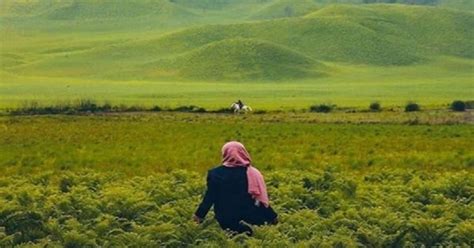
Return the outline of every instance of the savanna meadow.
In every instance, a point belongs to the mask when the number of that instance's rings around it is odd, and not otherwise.
[[[467,0],[79,0],[0,0],[0,247],[474,247],[474,45],[474,1]],[[233,140],[242,142],[252,156],[252,163],[264,176],[271,206],[278,215],[278,224],[251,226],[253,234],[236,234],[221,229],[212,210],[200,224],[192,218],[207,189],[208,171],[222,163],[222,145]],[[236,112],[228,106],[240,98],[252,111]]]

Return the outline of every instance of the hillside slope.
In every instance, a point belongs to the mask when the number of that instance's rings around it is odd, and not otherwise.
[[[248,39],[231,39],[214,42],[206,45],[174,59],[171,65],[171,68],[177,69],[180,76],[187,78],[203,80],[278,80],[292,78],[302,78],[310,76],[317,76],[322,75],[315,71],[316,68],[322,70],[323,66],[310,58],[284,47],[263,41]]]
[[[159,15],[164,14],[168,15],[175,14],[179,15],[184,14],[190,14],[178,5],[174,4],[167,0],[157,0],[121,1],[91,0],[22,0],[18,1],[6,0],[1,3],[0,16],[9,17],[38,17],[50,19],[68,20],[69,19],[91,19],[114,18],[124,18],[137,17],[149,15]]]
[[[300,0],[296,1],[292,0],[275,0],[277,1],[272,1],[268,4],[263,7],[252,14],[251,19],[268,19],[283,18],[301,16],[309,13],[317,9],[319,5],[315,1],[311,0]]]
[[[448,55],[469,58],[474,57],[474,50],[471,40],[474,35],[474,17],[473,13],[426,7],[420,7],[397,5],[373,5],[364,7],[358,6],[342,5],[327,7],[307,15],[303,18],[288,18],[279,20],[227,25],[214,25],[188,29],[180,31],[155,39],[138,41],[115,47],[114,50],[124,50],[128,56],[133,56],[134,51],[139,51],[137,56],[147,50],[156,56],[170,56],[188,51],[216,41],[241,37],[265,40],[291,48],[315,59],[333,61],[380,65],[406,65],[418,62],[430,56]],[[112,52],[104,50],[104,56]]]
[[[143,36],[106,43],[63,42],[56,49],[44,48],[29,61],[30,51],[26,54],[2,51],[2,56],[6,58],[2,65],[3,69],[16,74],[61,77],[111,78],[134,79],[146,78],[159,80],[164,77],[168,79],[225,80],[271,80],[292,78],[296,79],[320,76],[328,67],[317,67],[322,62],[377,66],[406,66],[423,63],[441,56],[450,56],[470,59],[474,58],[474,47],[472,42],[474,21],[474,13],[430,7],[380,4],[382,5],[335,5],[316,10],[301,17],[286,18],[225,25],[208,25],[186,29],[150,38]],[[74,43],[74,47],[67,46]]]
[[[240,17],[244,20],[248,13],[255,17],[266,18],[275,18],[297,16],[312,11],[316,6],[321,7],[332,4],[366,4],[381,3],[435,6],[451,8],[467,11],[474,11],[474,2],[470,0],[336,0],[225,0],[145,0],[123,1],[93,0],[2,0],[0,3],[0,16],[7,17],[31,17],[38,16],[67,19],[87,18],[134,17],[152,14],[162,12],[166,12],[170,13],[185,10],[191,11],[193,10],[212,15],[213,11],[226,12],[245,9],[245,12],[240,12]],[[239,18],[239,14],[233,17]]]

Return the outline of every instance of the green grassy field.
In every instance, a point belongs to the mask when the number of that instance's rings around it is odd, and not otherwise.
[[[199,246],[260,247],[301,246],[346,247],[369,246],[379,247],[394,246],[448,245],[471,246],[474,228],[472,203],[474,177],[473,128],[462,114],[430,113],[413,114],[387,113],[355,113],[350,119],[342,120],[343,114],[275,114],[240,116],[216,114],[179,114],[173,113],[89,116],[0,117],[0,228],[0,244],[7,247],[15,244],[75,246],[156,246],[179,247],[185,245]],[[244,142],[253,156],[254,164],[265,174],[273,206],[280,215],[281,225],[256,228],[254,237],[228,236],[220,230],[211,214],[203,225],[195,225],[190,218],[204,190],[205,172],[220,162],[220,146],[232,138]],[[422,125],[408,125],[402,124],[417,117]]]
[[[307,109],[310,105],[318,103],[332,103],[342,107],[352,107],[365,108],[373,101],[380,101],[384,107],[402,106],[408,101],[415,101],[428,108],[443,108],[453,100],[458,99],[466,100],[473,99],[474,86],[471,72],[463,68],[468,63],[468,67],[472,65],[470,61],[446,58],[428,65],[389,68],[365,66],[338,66],[338,76],[308,80],[273,82],[241,82],[237,84],[226,82],[160,82],[135,80],[125,81],[36,77],[30,78],[13,76],[4,74],[4,82],[0,84],[1,91],[0,108],[19,107],[27,101],[37,101],[45,105],[69,102],[81,99],[94,99],[100,102],[119,104],[151,106],[155,105],[172,107],[193,104],[210,109],[220,109],[228,106],[231,101],[241,98],[255,109],[273,110],[278,109]]]
[[[286,113],[240,116],[229,114],[190,114],[182,113],[132,114],[111,114],[95,116],[2,117],[2,148],[0,170],[6,170],[3,175],[47,169],[56,170],[80,169],[84,168],[137,172],[165,172],[176,168],[202,172],[218,162],[220,146],[228,140],[237,139],[248,144],[256,163],[269,168],[307,169],[315,165],[324,167],[332,164],[345,167],[371,165],[382,167],[410,168],[416,166],[444,169],[450,164],[457,168],[469,168],[473,161],[471,145],[473,113],[428,112],[424,113],[370,113],[290,114]],[[405,126],[410,123],[442,126]]]

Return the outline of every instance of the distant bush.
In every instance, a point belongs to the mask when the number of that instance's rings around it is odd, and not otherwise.
[[[88,111],[93,112],[97,112],[99,109],[98,105],[93,101],[91,100],[85,99],[87,100],[82,100],[79,102],[77,110],[81,112],[86,112]]]
[[[156,105],[154,106],[150,109],[150,111],[157,112],[164,110],[160,107]]]
[[[125,112],[136,112],[148,110],[146,108],[139,106],[133,105],[128,107],[125,110]]]
[[[420,111],[420,107],[417,103],[411,102],[409,102],[405,107],[405,112],[411,112]]]
[[[333,107],[332,105],[326,104],[320,104],[318,105],[314,105],[310,106],[310,111],[313,112],[324,113],[328,113],[332,111]]]
[[[13,115],[33,115],[56,114],[70,114],[93,113],[118,112],[133,112],[150,111],[157,112],[161,111],[180,112],[203,113],[211,112],[216,113],[225,113],[232,112],[232,110],[228,108],[224,108],[214,111],[207,111],[205,108],[193,105],[180,106],[175,108],[166,108],[164,109],[156,105],[150,108],[136,105],[126,105],[122,104],[113,106],[109,103],[99,104],[92,100],[86,99],[85,100],[81,100],[75,103],[66,103],[47,106],[41,106],[38,102],[34,101],[25,103],[20,107],[15,109],[7,109],[8,112]]]
[[[372,102],[369,106],[370,111],[374,112],[378,112],[381,111],[381,104],[378,102]]]
[[[456,111],[461,112],[466,110],[466,106],[465,102],[458,100],[456,100],[452,102],[450,108],[454,111]]]
[[[88,113],[105,112],[109,112],[117,110],[117,107],[113,107],[108,103],[103,104],[101,105],[91,100],[85,99],[86,100],[81,100],[76,103],[63,103],[54,105],[44,106],[39,105],[39,103],[35,101],[29,102],[24,103],[21,107],[14,109],[10,109],[7,111],[11,114],[27,114],[32,115],[55,114],[65,114]]]

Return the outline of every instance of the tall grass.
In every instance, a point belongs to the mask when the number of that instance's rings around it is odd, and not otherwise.
[[[303,115],[283,114],[245,115],[200,115],[185,113],[161,113],[136,115],[34,117],[26,116],[0,117],[0,243],[1,247],[22,246],[111,247],[133,246],[148,247],[158,246],[281,247],[325,245],[329,247],[358,246],[377,247],[472,246],[473,223],[471,219],[474,155],[470,149],[474,144],[472,125],[455,125],[349,124],[319,123],[315,121],[333,114],[307,113]],[[191,217],[205,190],[205,172],[220,163],[220,145],[229,140],[240,140],[248,147],[254,164],[265,176],[272,205],[279,215],[280,223],[276,226],[253,227],[255,236],[231,236],[220,229],[211,212],[202,225],[193,224]],[[393,112],[372,113],[355,113],[371,121],[372,116],[386,117]],[[395,113],[399,116],[415,114],[423,118],[422,113]],[[450,117],[462,114],[445,110]]]

